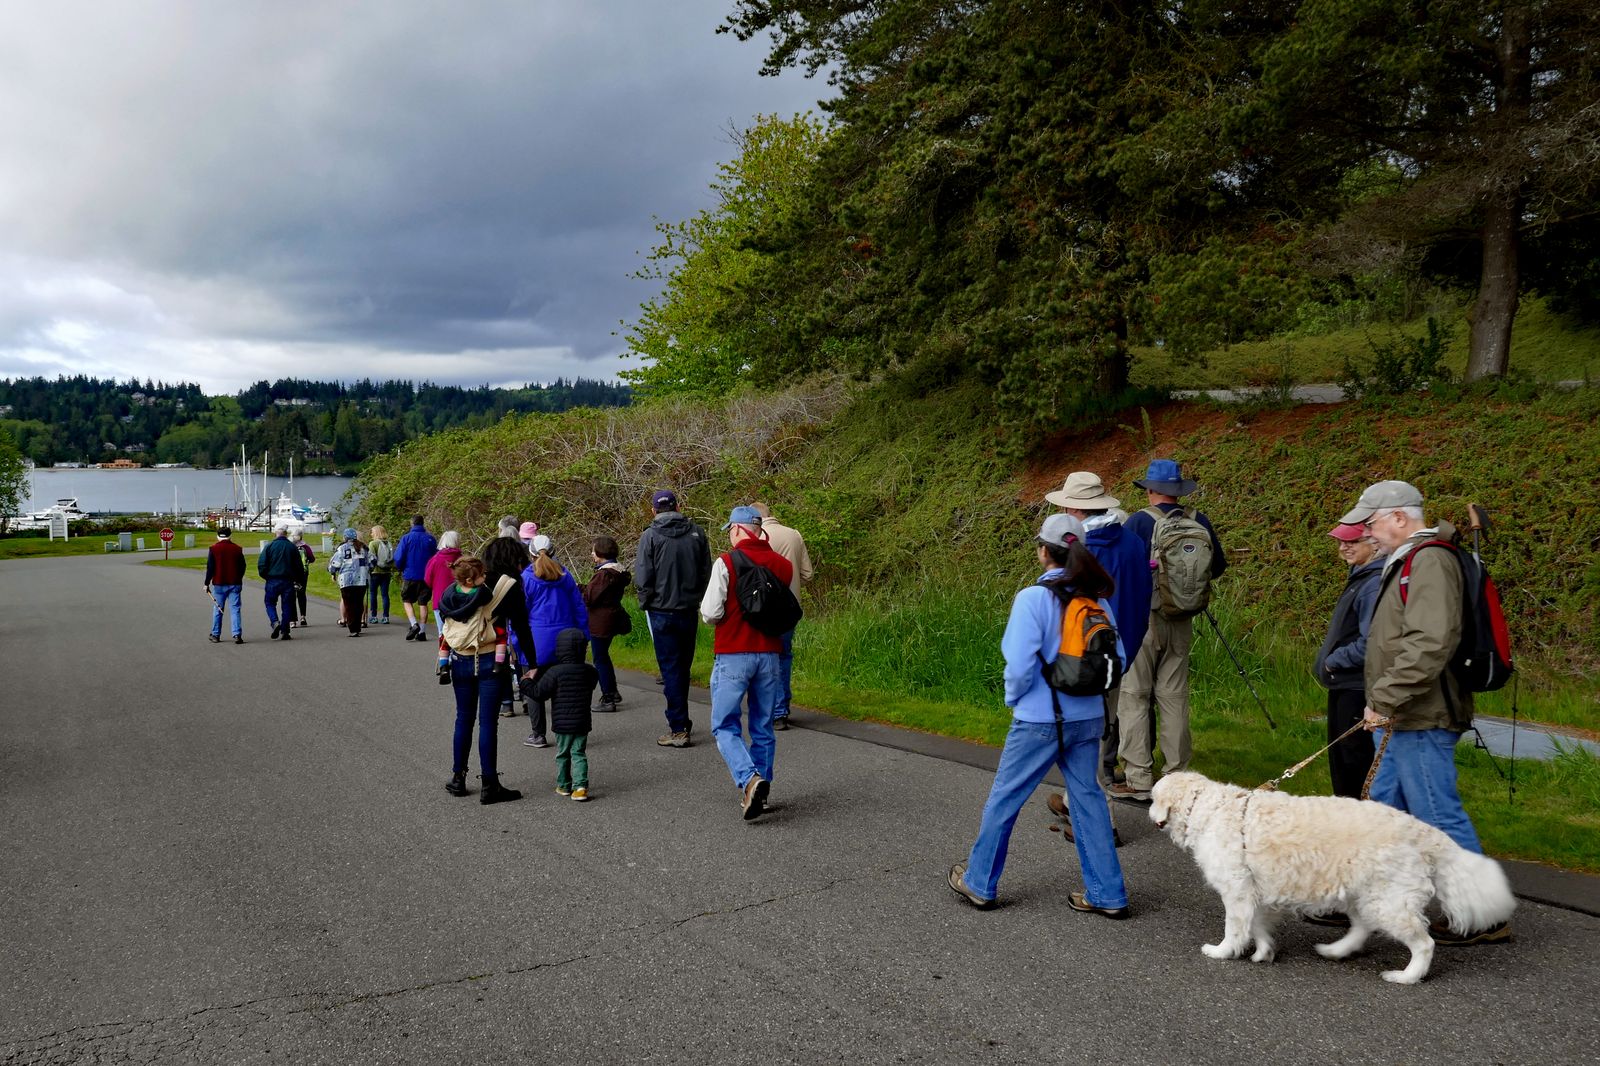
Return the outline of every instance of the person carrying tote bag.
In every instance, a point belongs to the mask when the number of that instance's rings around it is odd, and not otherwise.
[[[496,656],[505,656],[504,629],[496,626],[495,613],[517,582],[504,574],[496,582],[492,593],[485,585],[486,570],[482,561],[474,556],[462,556],[451,566],[455,580],[440,597],[441,635],[449,647],[449,676],[456,702],[452,774],[444,789],[457,797],[468,794],[465,778],[476,713],[482,782],[481,805],[521,799],[521,792],[500,785],[497,770],[497,719],[499,688],[496,672]]]

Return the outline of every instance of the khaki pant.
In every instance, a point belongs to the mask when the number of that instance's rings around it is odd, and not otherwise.
[[[1192,619],[1172,620],[1152,610],[1148,630],[1133,663],[1122,680],[1118,705],[1119,753],[1125,765],[1126,784],[1138,792],[1148,792],[1154,784],[1153,743],[1157,739],[1164,758],[1164,773],[1186,770],[1193,754],[1189,724],[1189,660],[1192,637]],[[1151,716],[1148,712],[1152,692],[1159,712],[1159,738],[1151,737]]]

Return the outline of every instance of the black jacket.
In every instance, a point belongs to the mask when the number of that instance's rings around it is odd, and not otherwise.
[[[541,671],[533,681],[523,683],[524,693],[536,700],[549,701],[552,731],[559,734],[584,735],[592,731],[591,700],[599,681],[596,669],[584,661],[587,642],[582,630],[567,627],[557,635],[555,662]]]
[[[1368,630],[1378,593],[1385,557],[1378,556],[1359,568],[1350,568],[1346,586],[1335,607],[1325,640],[1317,655],[1313,670],[1318,683],[1329,690],[1365,691],[1364,669]]]
[[[680,512],[661,512],[641,535],[635,565],[634,579],[641,608],[646,610],[669,611],[697,610],[711,577],[711,557],[705,533]]]

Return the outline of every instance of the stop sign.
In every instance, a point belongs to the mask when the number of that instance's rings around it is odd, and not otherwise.
[[[165,543],[170,543],[174,538],[173,531],[169,528],[163,528],[159,534],[160,539]]]

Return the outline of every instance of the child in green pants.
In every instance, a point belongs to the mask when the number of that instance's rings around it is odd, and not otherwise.
[[[588,777],[587,739],[592,727],[591,701],[598,682],[597,670],[585,661],[588,638],[582,629],[568,627],[557,634],[555,661],[538,671],[531,671],[523,678],[522,690],[530,699],[548,701],[551,712],[551,726],[556,738],[557,794],[579,801],[588,800]]]

